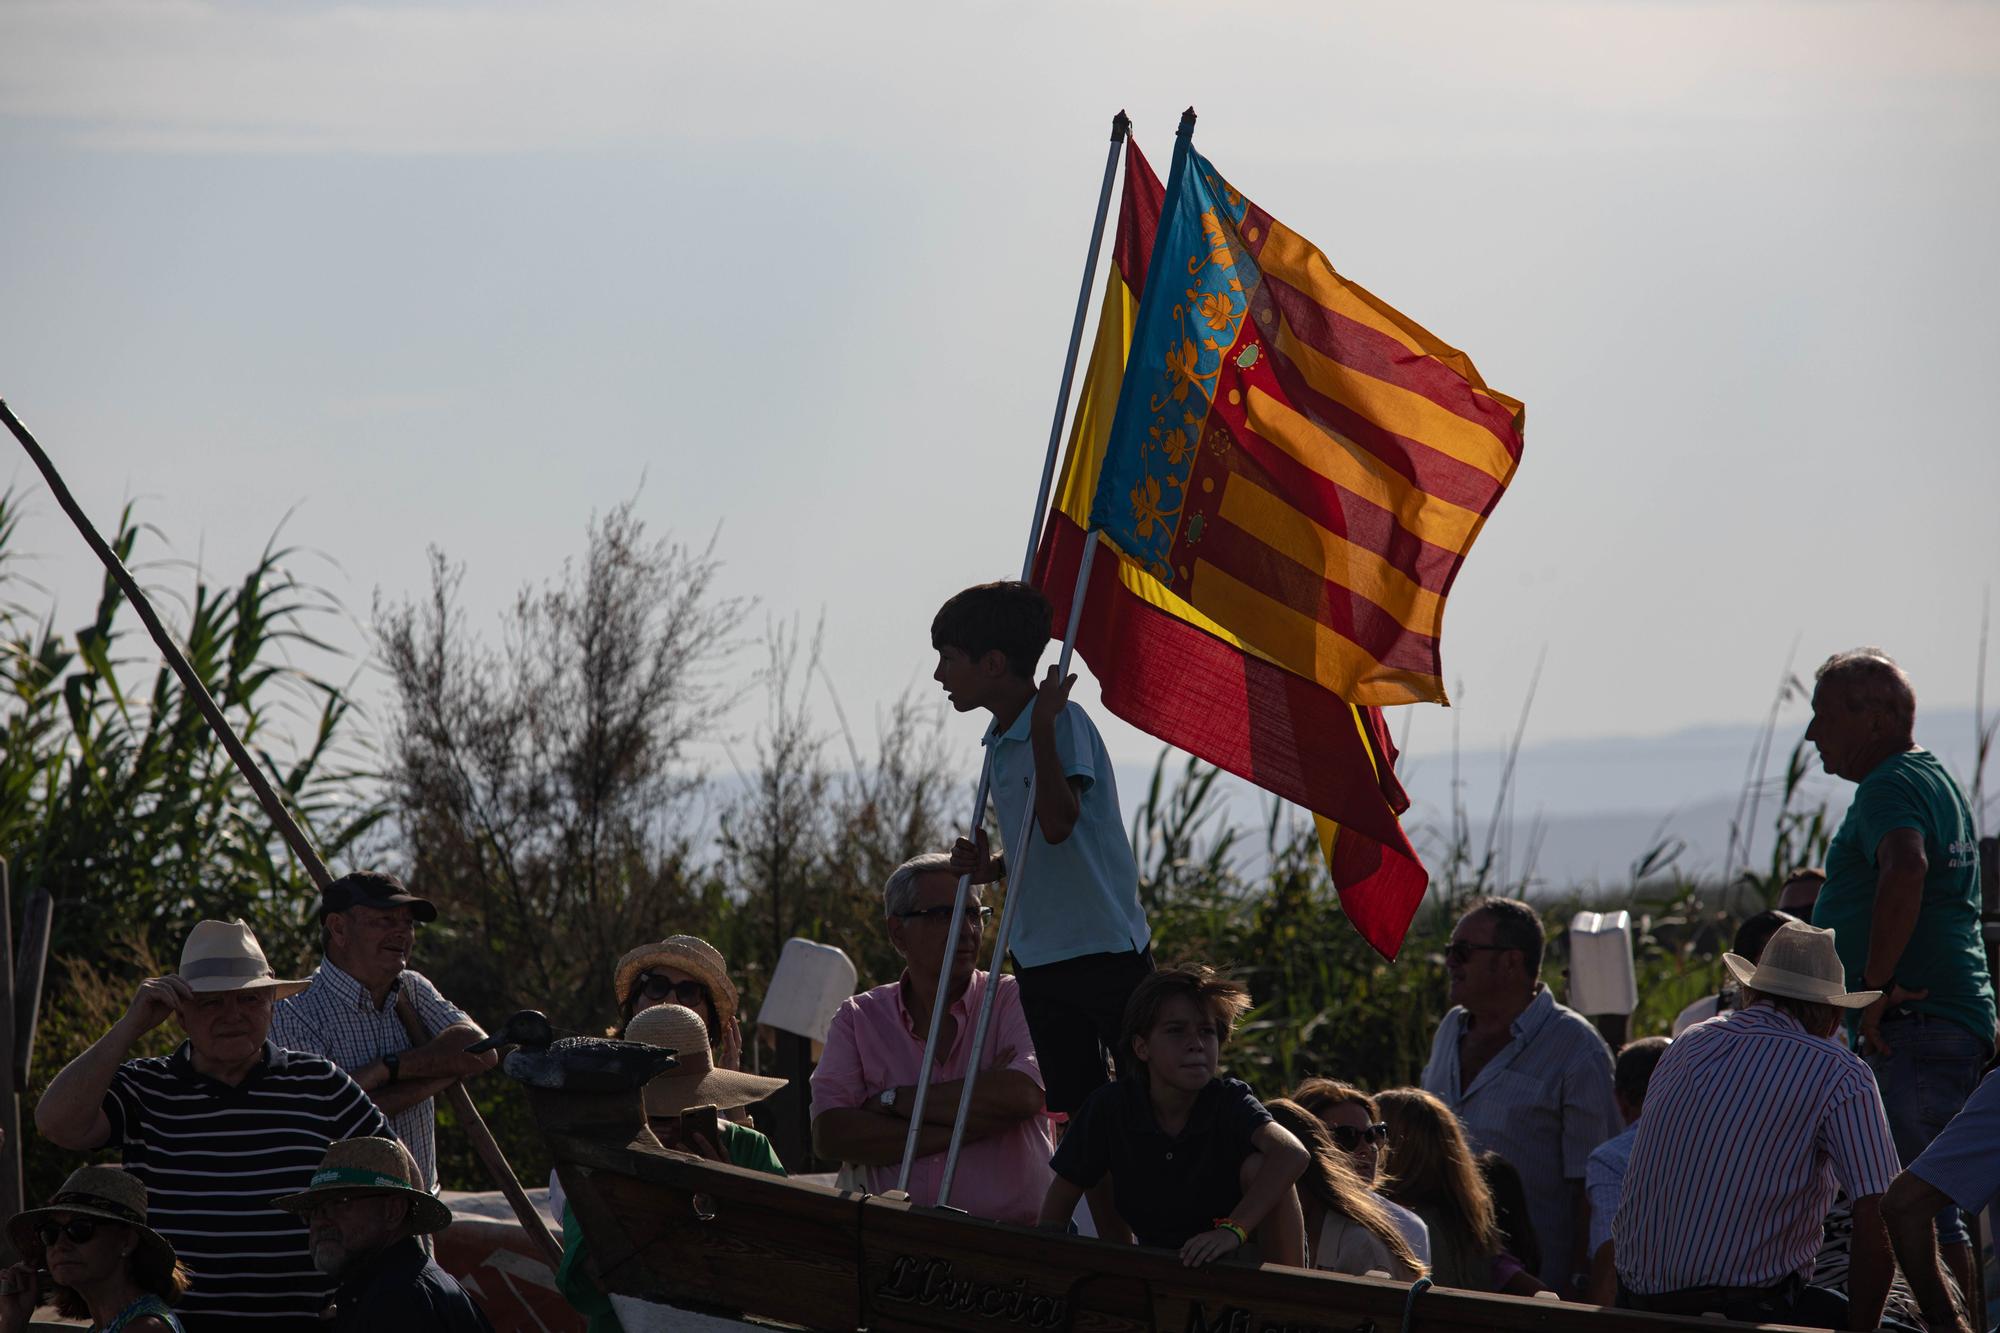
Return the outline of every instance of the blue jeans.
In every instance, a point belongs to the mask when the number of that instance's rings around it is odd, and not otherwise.
[[[1881,1035],[1893,1051],[1888,1057],[1872,1054],[1866,1058],[1876,1077],[1898,1155],[1906,1168],[1957,1113],[1979,1083],[1981,1072],[1993,1049],[1990,1044],[1951,1020],[1921,1013],[1885,1019],[1880,1024]],[[1957,1207],[1948,1206],[1936,1217],[1940,1245],[1968,1242],[1968,1230]]]

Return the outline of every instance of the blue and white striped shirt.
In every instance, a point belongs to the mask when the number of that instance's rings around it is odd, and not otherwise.
[[[1540,1279],[1553,1287],[1567,1284],[1571,1271],[1575,1225],[1574,1184],[1584,1181],[1589,1153],[1623,1128],[1613,1093],[1613,1061],[1608,1046],[1586,1018],[1557,1003],[1545,985],[1511,1025],[1512,1040],[1479,1071],[1469,1087],[1460,1087],[1459,1039],[1469,1016],[1461,1006],[1450,1011],[1439,1026],[1421,1084],[1455,1111],[1475,1151],[1495,1150],[1519,1171],[1543,1257]]]
[[[1632,1290],[1650,1295],[1696,1287],[1764,1287],[1810,1271],[1822,1241],[1822,1224],[1839,1188],[1857,1200],[1881,1194],[1900,1170],[1878,1087],[1865,1061],[1830,1040],[1812,1036],[1790,1015],[1762,1003],[1695,1025],[1671,1044],[1652,1076],[1613,1230],[1618,1274]]]

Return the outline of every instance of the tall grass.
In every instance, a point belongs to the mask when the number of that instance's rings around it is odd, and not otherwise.
[[[171,964],[189,927],[200,917],[249,918],[274,964],[290,972],[304,963],[313,941],[312,890],[174,674],[158,662],[149,637],[133,629],[124,596],[107,575],[90,617],[76,630],[60,631],[46,592],[24,576],[18,543],[23,496],[12,490],[0,495],[0,854],[8,857],[16,906],[42,888],[55,899],[49,971],[28,1104],[49,1076],[121,1013],[136,979]],[[319,629],[340,615],[331,597],[290,571],[296,552],[273,539],[242,577],[222,585],[166,561],[137,566],[149,582],[170,571],[159,600],[180,609],[176,630],[197,675],[294,806],[329,861],[346,854],[382,817],[365,784],[367,752],[346,686],[295,666],[294,652],[335,653]],[[128,504],[110,544],[126,564],[161,543]],[[57,1154],[28,1151],[30,1198],[54,1188],[64,1167]]]

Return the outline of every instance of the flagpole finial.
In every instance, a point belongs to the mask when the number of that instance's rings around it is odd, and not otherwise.
[[[1131,121],[1125,110],[1121,108],[1119,112],[1114,115],[1111,128],[1111,142],[1116,143],[1123,142],[1130,133]]]
[[[1194,107],[1190,106],[1183,112],[1177,131],[1177,137],[1190,137],[1196,120],[1196,113]]]

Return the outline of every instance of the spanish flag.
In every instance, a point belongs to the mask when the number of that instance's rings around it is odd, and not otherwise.
[[[1177,187],[1164,190],[1135,146],[1128,145],[1124,195],[1097,337],[1036,575],[1063,623],[1087,530],[1103,529],[1076,645],[1103,685],[1106,707],[1132,724],[1313,812],[1345,912],[1374,949],[1394,958],[1428,880],[1396,817],[1407,806],[1378,704],[1442,698],[1436,649],[1439,612],[1452,575],[1520,457],[1520,404],[1487,390],[1465,358],[1334,273],[1320,253],[1239,195],[1188,147],[1176,156]]]

